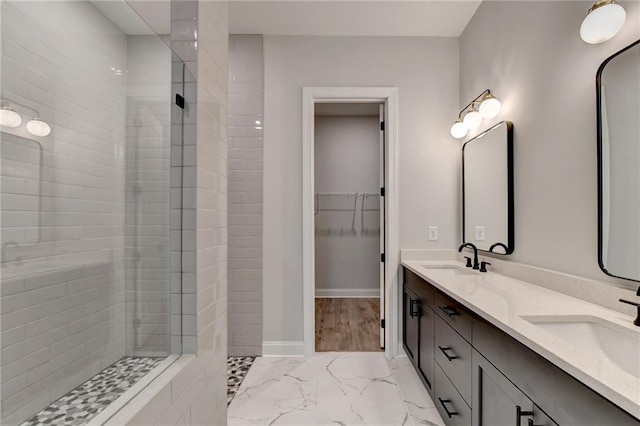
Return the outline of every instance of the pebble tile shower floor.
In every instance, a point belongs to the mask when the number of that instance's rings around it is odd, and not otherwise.
[[[35,415],[24,422],[21,426],[58,425],[82,425],[86,424],[99,413],[153,369],[166,358],[160,357],[156,358],[146,357],[124,357],[105,369],[81,385],[69,392]]]
[[[233,399],[248,372],[255,360],[255,357],[233,357],[229,356],[227,360],[227,376],[228,380],[227,385],[227,405],[229,405]]]

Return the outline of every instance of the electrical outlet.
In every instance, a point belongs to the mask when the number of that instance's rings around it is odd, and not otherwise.
[[[437,241],[438,239],[438,227],[436,226],[429,226],[428,229],[428,237],[429,241]]]
[[[484,241],[485,239],[485,227],[483,226],[476,226],[475,229],[475,240],[478,241]]]

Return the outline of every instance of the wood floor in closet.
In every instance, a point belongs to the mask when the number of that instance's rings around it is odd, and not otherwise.
[[[380,311],[379,298],[315,298],[315,348],[316,352],[331,351],[376,352],[381,351],[380,344]]]

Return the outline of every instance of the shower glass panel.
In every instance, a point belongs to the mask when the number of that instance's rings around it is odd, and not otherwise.
[[[184,110],[175,105],[175,95],[184,91],[185,66],[172,53],[162,37],[154,34],[124,1],[1,1],[0,126],[0,237],[2,258],[0,265],[0,425],[53,423],[80,424],[105,421],[116,409],[108,406],[123,394],[125,399],[134,395],[133,384],[150,380],[181,354],[181,249],[182,155]]]

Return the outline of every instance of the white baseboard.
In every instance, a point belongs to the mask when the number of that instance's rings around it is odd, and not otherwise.
[[[262,348],[262,357],[300,357],[304,356],[304,341],[263,341]]]
[[[380,298],[380,289],[322,289],[316,288],[315,293],[315,298]]]

